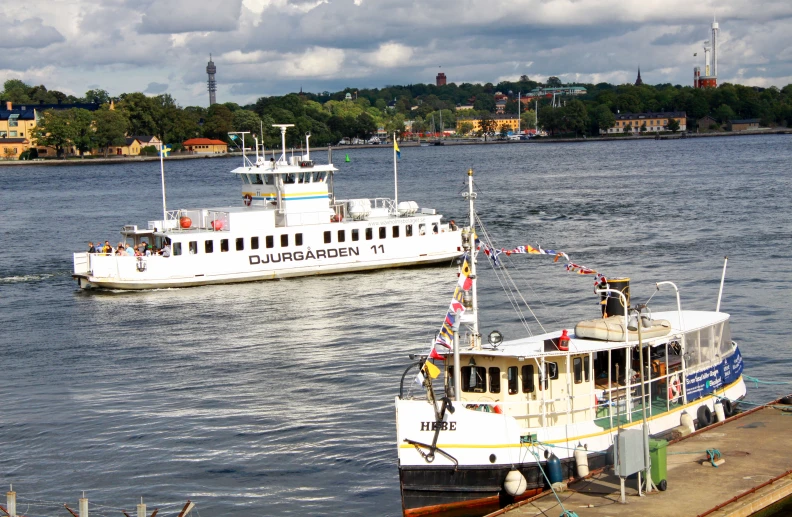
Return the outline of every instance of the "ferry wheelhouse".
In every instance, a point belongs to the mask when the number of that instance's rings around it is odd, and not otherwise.
[[[170,247],[170,256],[153,255],[140,257],[81,252],[74,254],[74,276],[81,288],[144,289],[195,286],[209,284],[242,282],[447,262],[461,254],[461,231],[431,208],[419,208],[416,202],[386,198],[341,200],[336,198],[332,180],[337,170],[331,163],[319,164],[312,161],[307,135],[305,155],[287,157],[285,141],[286,125],[278,125],[282,135],[282,153],[277,160],[259,156],[257,144],[255,159],[250,159],[243,150],[243,165],[233,170],[241,181],[241,204],[234,207],[165,210],[163,219],[150,221],[146,227],[124,226],[121,233],[126,243],[135,246],[145,243],[156,248]]]
[[[579,323],[573,333],[565,330],[506,340],[495,330],[483,344],[478,313],[476,262],[477,234],[487,236],[484,230],[463,229],[463,248],[466,253],[460,281],[441,333],[449,337],[450,348],[437,346],[438,336],[429,355],[413,356],[417,360],[405,372],[396,405],[397,442],[403,515],[483,515],[547,488],[548,457],[560,462],[564,480],[574,477],[580,462],[593,469],[613,464],[613,445],[619,430],[642,429],[644,416],[650,435],[663,437],[690,425],[709,426],[717,401],[729,417],[746,391],[741,353],[730,332],[728,314],[718,311],[682,310],[679,291],[671,310],[652,313],[644,303],[629,311],[629,282],[612,281],[598,286],[597,293],[604,298],[603,317]],[[407,373],[416,365],[420,370],[420,388]],[[511,278],[498,268],[492,269],[504,284]],[[672,282],[658,282],[658,289],[677,290]],[[471,222],[474,218],[472,179],[468,191],[471,202]]]

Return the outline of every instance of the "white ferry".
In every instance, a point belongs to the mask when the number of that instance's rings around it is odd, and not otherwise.
[[[629,310],[629,282],[613,280],[598,284],[597,295],[605,297],[603,317],[579,323],[574,332],[563,330],[506,339],[497,331],[490,332],[489,343],[482,344],[478,311],[476,257],[478,235],[486,245],[487,232],[480,227],[463,229],[464,262],[451,307],[429,355],[411,356],[415,361],[403,374],[399,396],[395,398],[399,478],[404,515],[483,515],[541,491],[553,483],[613,464],[613,449],[618,433],[636,428],[654,436],[690,433],[696,423],[700,429],[712,423],[714,413],[721,419],[732,415],[745,393],[742,356],[730,333],[728,314],[719,311],[720,295],[716,311],[682,310],[678,289],[672,282],[659,282],[656,287],[677,294],[670,311],[650,313],[646,303]],[[512,277],[497,266],[492,269],[505,286]],[[475,221],[472,200],[474,196],[471,179],[468,190],[471,201],[471,221]],[[409,373],[413,367],[420,368],[419,385]],[[515,304],[520,296],[512,290],[510,300]],[[655,480],[659,489],[665,489],[664,480]]]
[[[127,289],[131,290],[196,286],[209,284],[232,283],[448,262],[461,254],[461,233],[452,222],[446,224],[433,208],[421,208],[414,202],[386,198],[337,200],[332,184],[336,167],[331,164],[316,164],[311,158],[307,135],[305,155],[287,157],[285,139],[286,125],[278,125],[282,134],[282,153],[277,161],[259,156],[257,143],[255,161],[250,160],[243,149],[243,165],[231,171],[241,179],[241,205],[235,207],[164,210],[164,219],[149,221],[145,229],[134,225],[124,226],[121,232],[126,243],[135,246],[145,243],[157,249],[169,246],[170,256],[155,255],[138,257],[84,252],[74,254],[74,277],[82,288]]]

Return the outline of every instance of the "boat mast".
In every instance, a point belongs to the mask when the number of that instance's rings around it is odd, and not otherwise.
[[[474,201],[476,198],[476,194],[473,190],[473,169],[468,169],[468,188],[467,197],[469,202],[470,220],[470,233],[469,237],[470,241],[469,265],[471,270],[470,275],[472,282],[471,288],[472,300],[472,307],[474,319],[473,324],[473,348],[480,349],[480,338],[478,316],[476,262],[475,258],[476,252],[475,213]]]

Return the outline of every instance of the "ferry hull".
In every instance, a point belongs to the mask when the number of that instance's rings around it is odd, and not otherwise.
[[[305,268],[284,269],[273,271],[240,273],[236,274],[206,274],[196,275],[192,278],[175,278],[131,280],[93,276],[89,273],[72,274],[81,289],[145,290],[154,289],[192,287],[207,285],[241,283],[309,276],[358,272],[371,270],[429,265],[449,262],[459,256],[459,252],[454,251],[437,255],[375,263],[358,263],[338,264]]]

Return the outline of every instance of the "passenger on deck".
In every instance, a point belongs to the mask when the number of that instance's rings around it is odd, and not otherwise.
[[[119,256],[126,255],[126,253],[123,244],[119,243],[119,245],[116,249],[115,255]]]
[[[108,255],[112,254],[113,250],[113,249],[108,240],[106,240],[102,249],[103,253]]]
[[[96,253],[96,249],[93,244],[93,242],[89,242],[88,245],[88,253],[91,254]]]
[[[171,255],[171,251],[169,242],[165,242],[160,254],[164,257],[170,257]]]
[[[127,255],[130,256],[135,256],[135,251],[133,246],[131,245],[127,245],[125,249]]]
[[[140,247],[138,247],[134,249],[134,255],[135,257],[139,257],[143,256],[143,252],[142,252]]]
[[[457,226],[454,220],[452,219],[449,223],[449,227],[451,231],[455,231],[457,230]]]

